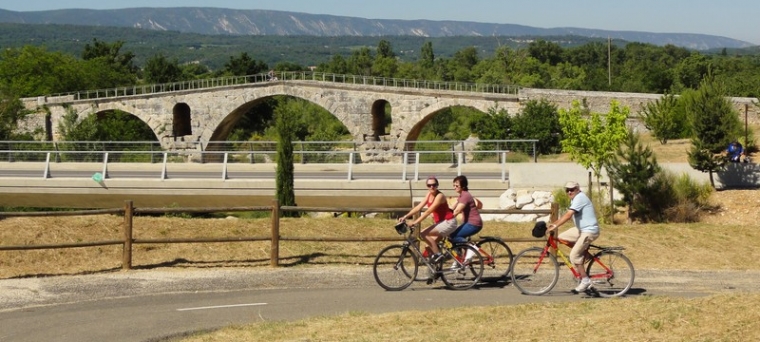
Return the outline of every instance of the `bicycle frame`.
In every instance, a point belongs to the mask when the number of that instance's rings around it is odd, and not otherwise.
[[[548,253],[550,253],[550,248],[552,248],[556,251],[555,255],[558,256],[563,263],[572,273],[575,279],[580,280],[580,274],[569,260],[567,256],[559,249],[559,244],[572,248],[573,246],[572,242],[562,240],[556,237],[554,232],[552,232],[547,239],[547,242],[544,248],[544,252],[541,257],[541,261],[543,261],[543,257]],[[588,274],[590,279],[608,279],[614,272],[597,257],[589,252],[589,249],[603,250],[605,248],[594,245],[590,245],[588,249],[584,253],[584,261],[583,266],[591,262],[597,262],[605,271],[605,273],[592,274]],[[537,265],[537,267],[542,263],[540,261]]]
[[[527,248],[519,253],[512,262],[511,276],[513,284],[524,294],[537,295],[545,294],[552,290],[560,278],[560,264],[563,263],[570,271],[576,281],[580,280],[580,274],[565,254],[559,248],[561,244],[572,247],[573,243],[559,239],[553,233],[548,236],[544,246]],[[602,247],[595,245],[590,245],[588,250],[585,250],[583,267],[592,284],[588,291],[602,297],[612,297],[624,295],[632,286],[635,278],[635,271],[631,262],[622,252],[623,247]],[[595,249],[594,255],[590,253],[590,249]]]
[[[420,263],[426,265],[429,272],[428,284],[431,284],[440,277],[449,289],[462,290],[470,288],[478,283],[483,273],[483,266],[482,257],[475,248],[469,245],[452,244],[447,240],[443,240],[440,247],[443,257],[437,259],[433,262],[424,257],[419,245],[422,240],[415,234],[415,227],[409,227],[402,223],[395,226],[397,233],[405,236],[403,243],[388,246],[381,251],[376,258],[373,267],[373,274],[379,285],[387,290],[395,291],[402,290],[410,285],[413,281],[417,280],[418,270]],[[451,267],[443,267],[444,263],[451,263]]]

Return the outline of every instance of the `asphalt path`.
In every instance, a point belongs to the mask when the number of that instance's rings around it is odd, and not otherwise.
[[[565,301],[609,300],[571,294],[568,288],[556,287],[550,294],[542,296],[525,296],[507,282],[485,285],[466,291],[446,290],[441,283],[430,285],[420,282],[401,292],[386,292],[375,284],[370,267],[309,267],[305,268],[211,269],[207,270],[139,270],[101,274],[0,280],[0,341],[150,341],[230,325],[265,321],[296,320],[314,316],[337,315],[353,312],[377,313],[459,307]],[[694,296],[717,292],[757,291],[760,271],[682,272],[661,271],[637,271],[636,283],[628,296],[666,295]]]

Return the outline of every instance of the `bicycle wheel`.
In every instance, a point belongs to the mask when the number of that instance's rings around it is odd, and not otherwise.
[[[373,269],[374,278],[381,287],[389,291],[399,291],[404,289],[412,284],[417,275],[418,269],[418,261],[415,255],[411,251],[408,246],[400,245],[393,245],[385,248],[379,253],[374,262]]]
[[[559,278],[559,265],[555,256],[549,253],[544,254],[544,249],[539,247],[534,247],[522,251],[515,256],[512,263],[511,272],[512,283],[524,294],[535,295],[540,295],[545,294],[552,290],[557,283]]]
[[[467,244],[456,246],[445,252],[443,263],[441,267],[441,277],[445,285],[449,288],[455,290],[463,290],[471,288],[479,282],[482,276],[484,267],[482,257],[475,247]]]
[[[594,291],[602,297],[614,297],[624,295],[632,286],[634,282],[635,274],[634,268],[631,262],[626,256],[619,252],[613,251],[602,251],[594,255],[594,259],[587,265],[587,273],[591,279]]]
[[[496,282],[509,279],[508,277],[513,257],[513,253],[506,243],[504,243],[501,239],[490,237],[485,237],[476,243],[483,258],[484,266],[484,272],[481,281],[488,282]]]

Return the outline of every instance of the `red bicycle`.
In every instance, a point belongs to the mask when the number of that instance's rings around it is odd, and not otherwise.
[[[557,259],[557,255],[572,273],[576,284],[580,279],[579,274],[562,251],[558,248],[560,244],[572,247],[572,243],[555,237],[554,231],[548,237],[544,247],[533,247],[522,251],[515,256],[512,263],[511,276],[512,282],[523,294],[536,295],[542,295],[551,291],[560,279],[560,265]],[[630,290],[634,282],[635,274],[633,263],[622,253],[623,247],[603,247],[592,244],[585,253],[584,264],[592,285],[586,293],[603,297],[612,297],[621,296]]]

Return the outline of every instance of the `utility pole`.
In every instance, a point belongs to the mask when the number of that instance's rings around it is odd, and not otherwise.
[[[611,86],[611,39],[608,35],[608,86],[612,87]]]

